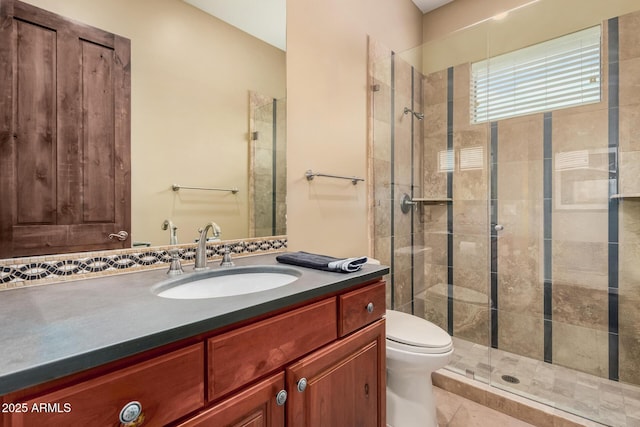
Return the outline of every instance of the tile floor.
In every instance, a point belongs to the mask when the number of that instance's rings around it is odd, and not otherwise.
[[[580,416],[601,423],[615,427],[640,427],[640,387],[612,381],[570,369],[472,343],[454,337],[455,352],[451,363],[447,368],[487,384]],[[519,380],[519,384],[512,384],[502,379],[503,374],[514,376]]]
[[[436,402],[436,406],[437,418],[439,427],[525,427],[533,425],[514,418],[442,389],[434,386],[434,394]]]

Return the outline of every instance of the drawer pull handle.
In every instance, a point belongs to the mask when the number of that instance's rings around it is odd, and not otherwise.
[[[124,406],[121,410],[119,416],[120,423],[127,424],[134,423],[142,413],[142,407],[139,401],[131,401]]]
[[[276,396],[276,402],[278,406],[283,406],[285,403],[287,399],[287,392],[284,390],[280,390]]]
[[[305,378],[301,378],[297,383],[297,390],[300,392],[304,392],[307,386],[307,379]]]
[[[374,304],[371,302],[369,302],[366,307],[367,312],[369,313],[373,313],[374,309]]]

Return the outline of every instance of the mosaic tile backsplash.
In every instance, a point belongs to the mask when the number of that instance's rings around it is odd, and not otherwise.
[[[64,281],[77,280],[100,276],[167,267],[171,259],[169,252],[177,249],[180,259],[185,263],[193,262],[195,258],[196,244],[179,245],[148,248],[136,248],[112,251],[93,252],[8,259],[0,260],[0,290],[28,286],[48,284]],[[287,247],[287,236],[274,236],[266,238],[257,238],[228,241],[212,242],[207,245],[207,260],[221,259],[227,247],[237,256],[242,256],[284,251]]]

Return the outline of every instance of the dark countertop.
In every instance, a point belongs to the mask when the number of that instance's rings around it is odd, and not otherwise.
[[[151,292],[153,285],[167,279],[166,269],[154,270],[42,286],[0,291],[0,395],[45,382],[193,336],[327,294],[345,289],[357,284],[383,276],[389,272],[388,267],[367,264],[359,272],[343,274],[286,266],[300,271],[301,277],[290,285],[251,294],[223,298],[184,300],[161,298]],[[237,266],[262,265],[285,265],[276,263],[276,253],[233,259]],[[219,268],[214,260],[208,263],[213,270]],[[185,274],[192,272],[192,265],[185,265]]]

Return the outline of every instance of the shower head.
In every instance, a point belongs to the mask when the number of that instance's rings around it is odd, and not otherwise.
[[[414,117],[418,119],[418,120],[422,120],[424,119],[424,115],[425,114],[416,112],[407,107],[405,107],[403,113],[405,115],[410,113],[414,115]]]

